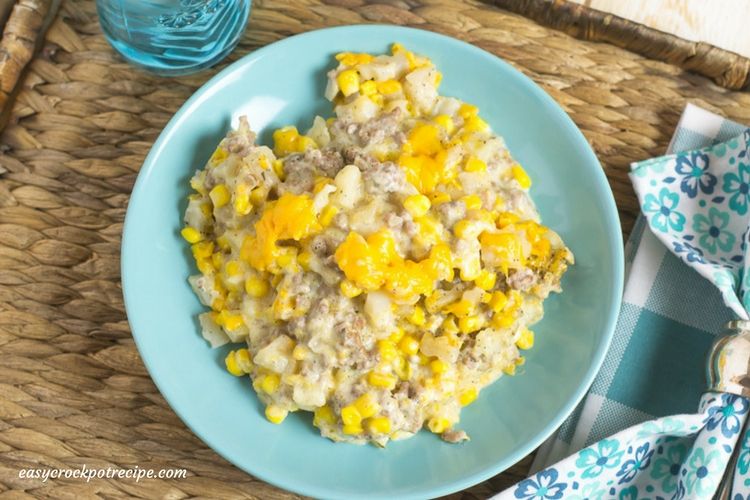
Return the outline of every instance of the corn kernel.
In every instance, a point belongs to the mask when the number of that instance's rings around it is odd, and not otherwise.
[[[230,351],[225,358],[225,365],[228,372],[235,376],[240,376],[244,375],[244,373],[239,366],[235,357],[235,351]]]
[[[386,434],[390,433],[391,428],[391,424],[390,420],[386,417],[374,417],[367,420],[366,426],[369,432],[374,433],[382,434]]]
[[[405,358],[399,356],[394,364],[394,370],[401,380],[405,381],[411,379],[412,373],[411,364],[407,362]]]
[[[431,205],[429,198],[420,194],[407,197],[404,202],[404,206],[409,213],[415,218],[419,217],[423,217],[429,210]]]
[[[501,291],[496,291],[492,293],[492,297],[489,303],[490,308],[496,313],[501,312],[506,306],[508,302],[507,296]]]
[[[332,205],[326,205],[321,212],[318,218],[321,226],[326,227],[330,225],[334,217],[338,212],[338,208]]]
[[[357,92],[360,88],[359,76],[357,71],[349,69],[341,72],[337,77],[337,83],[343,95],[347,97]]]
[[[431,417],[428,422],[428,427],[431,432],[438,434],[440,434],[450,428],[451,424],[449,420],[445,418],[435,417]]]
[[[450,314],[453,314],[458,317],[464,317],[469,315],[473,313],[475,309],[474,304],[470,300],[466,299],[460,299],[460,300],[449,305],[444,308],[443,311]]]
[[[239,275],[242,271],[240,263],[236,260],[230,260],[225,264],[224,269],[227,275],[231,277]]]
[[[218,252],[212,254],[211,259],[212,265],[213,265],[215,269],[219,269],[222,267],[224,256],[222,253]]]
[[[257,277],[252,276],[248,278],[245,282],[245,291],[251,296],[257,298],[263,297],[268,293],[269,289],[268,283],[264,279]]]
[[[472,221],[466,220],[461,220],[454,224],[453,230],[455,234],[458,238],[469,238],[475,231],[476,227],[476,223]]]
[[[232,331],[237,329],[241,327],[244,323],[242,316],[238,314],[234,314],[228,313],[225,309],[219,313],[216,321],[219,325],[223,326],[228,330]]]
[[[422,326],[426,323],[426,319],[424,309],[420,306],[416,305],[408,318],[408,321],[417,326]]]
[[[390,374],[382,373],[375,371],[371,371],[368,375],[367,380],[369,384],[377,387],[381,387],[390,390],[394,388],[396,384],[396,377]]]
[[[272,166],[274,171],[279,179],[283,181],[285,178],[285,173],[283,165],[283,161],[279,159],[277,159],[272,162]]]
[[[466,120],[467,119],[478,114],[478,109],[476,106],[469,104],[465,103],[460,106],[458,112],[459,116],[460,116]]]
[[[196,261],[197,267],[202,274],[208,275],[214,272],[214,268],[212,262],[208,259],[200,259]]]
[[[469,210],[477,210],[481,208],[482,204],[481,198],[477,195],[469,195],[461,198],[461,201],[463,201],[468,211]]]
[[[237,192],[235,195],[234,201],[233,203],[235,211],[238,215],[245,215],[249,214],[252,210],[252,205],[250,201],[250,193],[244,192]]]
[[[211,308],[215,311],[220,311],[225,308],[226,304],[226,300],[222,297],[217,297],[219,298],[214,299],[212,303],[211,304]]]
[[[488,290],[492,289],[495,285],[496,281],[496,274],[492,272],[487,270],[483,270],[478,277],[474,280],[476,285],[480,288],[484,290]]]
[[[370,96],[378,92],[376,82],[371,80],[363,82],[360,86],[360,93],[366,96]]]
[[[502,369],[504,373],[511,376],[516,374],[516,366],[515,364],[511,364]]]
[[[459,402],[461,406],[466,406],[472,403],[478,397],[478,392],[476,388],[472,388],[463,392],[459,397]]]
[[[342,420],[345,425],[360,425],[362,417],[358,409],[353,405],[342,408],[341,413]]]
[[[401,351],[408,355],[415,355],[419,350],[419,342],[413,337],[409,335],[405,335],[399,343],[399,347]]]
[[[483,326],[483,321],[481,317],[477,315],[473,316],[470,316],[459,318],[458,325],[459,329],[462,333],[467,334],[478,330]]]
[[[373,396],[369,393],[365,393],[356,400],[353,404],[361,418],[368,418],[374,416],[380,409],[379,404],[375,401]]]
[[[209,241],[203,241],[192,245],[191,249],[193,254],[193,255],[196,260],[203,258],[208,258],[212,257],[213,250],[214,246],[213,242]]]
[[[486,171],[487,167],[486,163],[482,160],[478,158],[471,156],[467,161],[464,169],[468,172],[482,172]]]
[[[431,201],[431,203],[433,206],[451,201],[451,198],[449,194],[444,192],[439,191],[435,191],[429,194]]]
[[[328,405],[317,408],[314,412],[314,416],[313,423],[316,427],[321,427],[321,424],[333,425],[336,420],[335,416],[331,408]]]
[[[266,418],[271,422],[275,424],[280,424],[286,418],[288,414],[288,410],[287,410],[275,405],[270,405],[266,407],[265,412]]]
[[[512,167],[512,173],[514,178],[519,184],[522,189],[530,189],[532,182],[530,178],[524,169],[518,163]]]
[[[404,337],[405,333],[405,332],[402,327],[398,327],[390,334],[389,339],[394,343],[398,343]]]
[[[366,97],[370,98],[369,99],[379,107],[383,107],[384,103],[384,98],[382,95],[378,94],[373,94]]]
[[[473,116],[466,120],[464,124],[464,130],[468,132],[472,132],[485,131],[489,129],[489,125],[483,120],[477,116]]]
[[[489,304],[492,298],[492,294],[491,294],[487,292],[483,292],[481,297],[480,298],[480,302],[485,304]]]
[[[260,387],[263,392],[270,395],[276,392],[281,382],[279,375],[272,373],[263,377],[260,383]]]
[[[436,374],[441,374],[446,372],[448,368],[448,364],[440,359],[435,359],[430,362],[430,367],[432,371]]]
[[[197,229],[190,227],[186,227],[181,230],[181,234],[184,239],[189,243],[194,244],[202,241],[203,237],[201,233]]]
[[[496,222],[497,227],[501,229],[509,225],[514,224],[519,221],[519,217],[515,214],[511,212],[500,212],[497,217]]]
[[[355,425],[344,425],[342,428],[343,433],[349,435],[357,435],[362,433],[364,431],[363,430],[360,423]]]
[[[504,313],[502,314],[497,314],[493,317],[492,322],[493,326],[497,328],[507,328],[513,325],[515,318],[512,314],[508,313]]]
[[[454,334],[460,332],[454,318],[450,317],[443,322],[441,326],[444,333],[449,335]]]
[[[242,348],[235,351],[234,355],[237,366],[245,373],[250,373],[252,367],[252,363],[249,352],[246,348]]]
[[[348,280],[345,279],[340,282],[340,289],[343,295],[348,298],[354,298],[362,293],[362,289],[358,287]]]
[[[310,355],[310,350],[306,347],[302,345],[298,345],[294,347],[292,353],[292,357],[296,360],[300,361],[305,359]]]
[[[297,140],[297,144],[296,144],[298,152],[304,152],[308,149],[315,148],[318,146],[313,139],[309,137],[305,136],[300,136]]]
[[[218,184],[209,192],[209,196],[213,203],[216,208],[220,208],[227,204],[230,201],[231,195],[226,185],[222,184]]]
[[[398,356],[398,352],[395,343],[387,339],[379,340],[377,344],[380,357],[382,361],[387,363],[393,361]]]
[[[434,118],[434,122],[443,128],[449,136],[453,132],[454,128],[454,124],[452,119],[450,116],[443,114],[444,115],[439,115]]]
[[[400,82],[392,79],[379,82],[377,82],[377,91],[384,95],[394,94],[401,91],[402,87]]]
[[[211,202],[201,203],[200,208],[202,215],[206,218],[210,217],[212,214],[213,208]]]
[[[516,342],[516,346],[520,349],[527,350],[532,348],[534,344],[534,333],[530,329],[524,328],[519,338]]]

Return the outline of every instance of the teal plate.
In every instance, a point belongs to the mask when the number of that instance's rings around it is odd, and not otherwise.
[[[122,280],[128,317],[139,351],[156,385],[178,415],[211,448],[242,469],[263,480],[298,493],[325,498],[418,498],[444,495],[479,483],[517,462],[547,438],[580,401],[601,364],[611,338],[620,305],[623,275],[623,256],[620,226],[613,197],[602,169],[582,134],[556,103],[532,81],[495,56],[463,42],[429,32],[388,26],[348,26],[306,33],[269,45],[239,60],[211,79],[184,104],[156,141],[139,174],[126,216],[122,250]],[[440,92],[478,105],[482,116],[504,137],[513,155],[526,167],[534,182],[531,192],[546,224],[559,232],[576,255],[576,265],[564,276],[564,293],[546,301],[546,318],[536,326],[537,344],[529,353],[522,374],[503,378],[483,391],[476,402],[463,410],[461,425],[473,439],[461,445],[449,445],[425,430],[409,440],[389,444],[386,449],[333,443],[317,435],[308,413],[291,414],[281,426],[268,423],[247,378],[236,378],[225,372],[222,360],[229,348],[212,350],[201,337],[195,316],[203,310],[185,279],[195,271],[187,246],[179,236],[190,176],[203,166],[224,134],[245,113],[266,144],[273,128],[292,123],[306,129],[315,113],[331,115],[331,105],[324,100],[325,72],[333,65],[333,55],[341,51],[385,52],[396,41],[433,59],[444,76]]]

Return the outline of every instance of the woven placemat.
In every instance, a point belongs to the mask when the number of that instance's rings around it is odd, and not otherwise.
[[[139,359],[124,314],[119,275],[120,234],[129,194],[145,154],[171,115],[214,71],[171,80],[148,75],[126,64],[110,49],[100,32],[93,1],[65,1],[48,34],[46,45],[36,58],[13,110],[13,122],[0,137],[0,226],[0,497],[17,498],[165,497],[280,498],[294,497],[232,467],[193,436],[160,396]],[[231,60],[258,47],[299,32],[336,24],[375,22],[409,25],[462,38],[500,56],[534,79],[567,110],[592,144],[603,164],[616,197],[625,232],[629,231],[637,212],[637,202],[626,176],[629,162],[663,153],[683,107],[688,100],[736,120],[750,122],[750,96],[719,88],[705,78],[609,45],[581,41],[476,0],[387,0],[375,3],[358,0],[256,0],[246,35]],[[93,467],[187,468],[190,477],[178,480],[96,480],[64,479],[47,481],[19,479],[19,470],[31,467],[81,467]],[[479,499],[508,486],[525,476],[529,458],[505,472],[454,497]]]

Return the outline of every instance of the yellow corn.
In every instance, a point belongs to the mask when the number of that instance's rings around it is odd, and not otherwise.
[[[221,147],[217,147],[209,160],[212,165],[216,165],[224,160],[228,157],[228,152]]]
[[[202,234],[196,229],[192,227],[186,227],[181,230],[181,234],[184,239],[189,243],[194,244],[200,242],[203,238]]]
[[[407,362],[405,358],[399,356],[394,364],[394,370],[401,380],[408,380],[411,378],[412,374],[411,364]]]
[[[205,275],[211,274],[214,270],[212,262],[208,259],[200,259],[196,260],[196,264],[200,272]]]
[[[502,369],[504,373],[511,376],[516,374],[516,366],[515,364],[511,364]]]
[[[436,374],[441,374],[446,372],[448,368],[448,364],[440,359],[435,359],[430,362],[430,367],[432,371]]]
[[[422,326],[426,323],[426,319],[424,309],[418,305],[414,307],[412,313],[408,316],[408,321],[417,326]]]
[[[473,316],[470,316],[459,318],[458,325],[459,329],[462,333],[467,334],[478,330],[482,327],[483,321],[481,317],[477,315]]]
[[[511,313],[504,313],[502,314],[497,314],[493,316],[492,323],[494,327],[499,328],[506,328],[512,326],[515,321],[515,316]]]
[[[389,339],[394,343],[398,343],[404,337],[405,333],[403,329],[404,328],[398,327],[390,334]]]
[[[512,167],[512,173],[514,178],[519,184],[522,189],[529,189],[532,183],[531,179],[526,172],[521,166],[520,164],[517,164]]]
[[[203,241],[192,245],[191,249],[195,259],[208,258],[212,256],[214,246],[213,242],[209,241]]]
[[[239,261],[235,260],[229,260],[225,265],[224,269],[227,275],[231,277],[241,274],[242,270]]]
[[[387,363],[393,361],[398,356],[398,352],[395,344],[391,341],[387,339],[379,340],[377,344],[380,357],[382,361]]]
[[[363,430],[360,423],[355,425],[344,425],[342,429],[343,433],[349,435],[357,435],[362,433],[364,431]]]
[[[428,427],[431,432],[438,434],[440,434],[450,428],[451,424],[449,420],[445,418],[437,417],[431,417],[428,422]]]
[[[501,312],[506,306],[508,302],[507,296],[501,291],[494,291],[492,295],[491,299],[489,303],[490,308],[496,313]]]
[[[453,314],[458,317],[464,317],[474,313],[475,307],[473,303],[467,299],[460,299],[460,300],[451,304],[447,306],[443,309],[444,312]]]
[[[338,208],[332,205],[326,205],[321,212],[318,218],[321,226],[326,227],[330,225],[334,217],[338,212]]]
[[[348,298],[354,298],[362,293],[362,289],[353,284],[351,281],[345,279],[340,282],[340,289],[343,295]]]
[[[461,406],[466,406],[472,403],[477,398],[478,392],[476,388],[472,388],[463,392],[459,397],[459,402]]]
[[[245,282],[245,290],[249,295],[253,297],[258,298],[265,296],[269,291],[269,287],[267,281],[261,278],[253,276],[248,278]]]
[[[373,396],[369,393],[365,393],[356,400],[353,404],[361,418],[368,418],[374,416],[380,409],[379,404],[375,401]]]
[[[275,405],[270,405],[266,407],[265,412],[266,418],[271,422],[275,424],[280,424],[286,418],[288,414],[288,410],[287,410]]]
[[[470,157],[467,161],[464,169],[468,172],[482,172],[486,171],[487,167],[486,163],[480,159],[475,157]]]
[[[390,433],[391,427],[390,420],[386,417],[374,417],[367,420],[366,426],[369,432],[374,433],[382,434],[386,434]]]
[[[276,392],[280,384],[280,377],[276,374],[272,373],[263,377],[260,383],[261,390],[267,394],[272,394]]]
[[[239,366],[235,357],[235,351],[230,351],[225,358],[225,365],[228,372],[235,376],[240,376],[244,375],[244,373]]]
[[[360,88],[359,74],[354,70],[349,69],[341,72],[337,77],[337,83],[343,95],[347,97],[357,92]]]
[[[235,361],[240,370],[241,370],[245,373],[250,373],[252,367],[252,363],[249,352],[246,348],[241,348],[234,352]]]
[[[249,214],[252,210],[252,205],[250,199],[250,193],[243,191],[238,189],[235,194],[234,203],[233,201],[235,212],[239,215],[245,215]]]
[[[454,124],[452,119],[450,116],[443,114],[444,115],[439,115],[434,118],[434,122],[443,128],[449,135],[453,132],[454,128]]]
[[[360,93],[366,96],[370,96],[378,92],[376,81],[369,80],[364,82],[360,86]]]
[[[477,116],[473,116],[466,120],[464,124],[463,130],[467,132],[474,132],[485,131],[489,129],[489,125],[483,120]]]
[[[218,314],[217,323],[224,327],[228,330],[232,331],[237,329],[241,327],[244,323],[242,316],[238,314],[234,314],[228,313],[225,309]]]
[[[492,289],[495,285],[496,281],[496,274],[492,272],[487,270],[483,270],[480,274],[475,280],[475,284],[480,288],[484,290],[488,290]]]
[[[516,342],[516,346],[520,349],[527,350],[532,348],[534,344],[534,333],[530,329],[524,328],[519,338]]]
[[[454,334],[459,332],[459,330],[455,320],[452,316],[448,318],[442,324],[442,329],[444,333],[449,335]]]
[[[469,210],[476,210],[481,208],[482,204],[481,198],[477,195],[469,195],[461,198],[461,201],[463,201],[468,211]]]
[[[316,427],[321,427],[321,424],[333,425],[336,420],[335,416],[331,408],[328,405],[317,408],[314,412],[314,416],[313,423]]]
[[[272,162],[272,166],[274,171],[279,178],[282,182],[285,178],[285,174],[283,166],[283,161],[278,159],[277,159]]]
[[[362,416],[358,410],[354,405],[350,405],[342,408],[341,413],[342,420],[345,425],[360,425],[362,420]]]
[[[222,184],[218,184],[209,192],[209,196],[213,203],[216,208],[220,208],[227,204],[230,201],[231,195],[226,185]]]
[[[444,192],[436,191],[429,195],[433,206],[443,203],[450,202],[451,198],[449,194]]]
[[[429,211],[431,204],[429,199],[424,195],[418,194],[407,197],[404,202],[404,206],[409,213],[415,218],[422,217]]]
[[[377,82],[377,90],[382,94],[387,95],[396,93],[401,91],[402,87],[400,82],[392,79],[379,82]]]
[[[397,381],[396,377],[390,374],[383,373],[375,371],[372,371],[368,374],[367,379],[368,383],[376,387],[381,387],[390,390],[394,388]]]
[[[418,352],[420,343],[413,337],[409,335],[405,335],[399,343],[399,347],[404,354],[410,355],[414,355]]]
[[[211,259],[212,264],[214,268],[219,269],[222,267],[224,256],[222,253],[218,252],[212,254]]]
[[[296,360],[300,361],[306,359],[310,353],[309,349],[302,345],[298,345],[294,347],[292,353],[292,357]]]

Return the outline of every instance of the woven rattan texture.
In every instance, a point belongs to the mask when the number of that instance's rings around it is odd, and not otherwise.
[[[140,361],[126,322],[119,279],[120,236],[128,198],[139,167],[161,128],[190,94],[212,75],[207,73],[172,80],[150,76],[123,63],[106,44],[96,21],[94,1],[65,1],[48,35],[45,49],[36,57],[13,112],[14,121],[0,138],[0,228],[0,498],[185,497],[287,498],[293,496],[252,478],[222,460],[189,432],[160,396]],[[625,232],[629,231],[638,209],[626,174],[628,163],[662,153],[686,100],[738,120],[750,122],[750,96],[721,89],[703,78],[608,45],[577,40],[486,4],[470,0],[417,0],[370,3],[360,0],[256,0],[247,34],[232,58],[295,33],[331,25],[368,22],[404,24],[445,33],[473,43],[504,58],[543,86],[570,114],[597,151],[615,192]],[[18,470],[29,466],[76,467],[116,465],[159,468],[185,467],[191,475],[185,480],[94,480],[87,484],[80,480],[39,481],[18,479]],[[527,459],[512,469],[455,497],[482,498],[521,479],[531,460]]]

